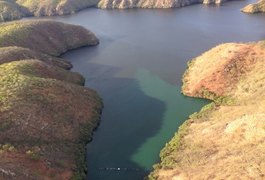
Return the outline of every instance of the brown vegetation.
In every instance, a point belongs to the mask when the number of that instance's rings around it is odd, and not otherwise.
[[[191,115],[189,120],[181,127],[178,133],[166,146],[161,152],[162,162],[154,167],[155,169],[149,177],[151,179],[250,179],[264,179],[265,175],[265,128],[265,69],[264,62],[265,58],[264,51],[264,42],[241,44],[231,43],[218,46],[191,61],[183,79],[183,93],[195,97],[201,97],[214,100],[214,102],[206,106],[198,113]]]
[[[64,46],[61,48],[56,48],[56,52],[46,48],[43,52],[50,54],[60,54],[68,49],[76,48],[90,43],[91,37],[93,35],[92,44],[98,44],[93,42],[96,37],[90,32],[77,26],[73,26],[60,23],[45,21],[38,22],[33,20],[32,22],[15,22],[8,24],[1,25],[6,30],[0,29],[0,38],[5,39],[4,43],[12,42],[16,46],[32,47],[37,51],[21,47],[4,47],[0,48],[0,152],[0,179],[68,179],[72,178],[77,179],[84,179],[86,166],[84,157],[85,147],[86,143],[91,140],[93,129],[98,125],[102,105],[101,101],[96,92],[90,89],[83,87],[84,79],[80,74],[68,71],[72,65],[62,59],[38,52],[44,46],[46,42],[38,44],[39,42],[37,33],[41,31],[42,35],[47,38],[51,37],[49,44],[54,43],[58,47]],[[67,37],[62,35],[55,35],[63,31],[55,31],[51,36],[47,27],[59,30],[67,31],[75,35]],[[29,38],[36,40],[30,42],[23,37],[18,41],[13,41],[20,36],[26,34],[31,31]]]

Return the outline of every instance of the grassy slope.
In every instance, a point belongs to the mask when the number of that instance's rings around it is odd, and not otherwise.
[[[226,44],[218,46],[200,56],[191,62],[188,69],[183,78],[184,83],[183,90],[184,94],[195,97],[212,98],[214,102],[206,106],[198,113],[192,114],[185,124],[180,127],[179,131],[161,152],[161,163],[155,166],[155,170],[149,176],[150,179],[171,179],[175,178],[190,179],[264,179],[265,165],[264,163],[265,155],[264,149],[265,145],[265,92],[265,69],[264,62],[265,58],[264,49],[264,41],[259,43],[239,44]]]
[[[101,101],[96,92],[87,88],[80,86],[84,84],[84,78],[77,73],[66,71],[71,68],[71,64],[62,61],[58,58],[21,47],[2,47],[0,50],[0,151],[0,177],[7,179],[68,179],[72,178],[77,179],[84,179],[86,166],[84,157],[85,149],[85,145],[91,138],[93,129],[97,126],[102,106]],[[0,30],[0,37],[8,36],[10,41],[30,32],[33,37],[39,22],[32,22],[4,24]],[[68,37],[63,41],[76,42],[75,46],[83,44],[78,42],[78,35],[90,39],[90,32],[86,33]],[[52,23],[53,28],[63,27],[65,31],[73,32],[75,28],[79,31],[79,27],[66,25],[59,23]],[[64,37],[54,36],[52,42],[58,42]],[[40,22],[43,27],[49,26],[50,22]],[[44,44],[31,44],[36,49],[38,45],[42,46]],[[46,29],[42,27],[42,33],[45,34]]]
[[[265,0],[261,0],[256,3],[247,5],[247,6],[241,9],[242,12],[249,13],[264,13],[265,11]]]
[[[0,64],[7,63],[13,61],[15,61],[27,59],[37,59],[45,62],[48,64],[55,66],[60,67],[67,70],[70,70],[72,67],[71,63],[61,58],[56,57],[45,54],[31,50],[27,48],[25,48],[14,46],[10,46],[8,47],[4,47],[0,48]]]
[[[53,172],[68,172],[71,176],[72,169],[80,170],[82,173],[82,169],[77,168],[73,165],[82,166],[83,161],[76,162],[74,161],[77,154],[84,148],[84,144],[90,139],[92,131],[97,125],[101,107],[101,103],[99,98],[95,92],[74,84],[79,84],[84,80],[81,76],[56,67],[51,66],[37,60],[25,60],[21,61],[16,61],[0,65],[0,82],[1,86],[0,93],[0,109],[1,113],[0,120],[0,144],[11,144],[16,148],[16,152],[26,160],[17,162],[16,156],[10,156],[7,154],[0,154],[1,158],[13,162],[19,166],[11,166],[7,163],[1,163],[1,168],[19,175],[17,178],[23,178],[23,172],[31,172],[38,171],[38,169],[28,167],[27,161],[38,164],[40,163],[46,168],[48,162]],[[36,178],[51,176],[48,172],[43,171],[38,174],[29,174]],[[36,155],[28,153],[26,151],[33,151]],[[31,162],[30,160],[33,156],[38,156]],[[37,149],[36,153],[33,149]]]
[[[44,21],[37,20],[33,21],[20,21],[0,24],[0,47],[13,46],[18,46],[28,48],[51,55],[57,56],[67,51],[67,50],[74,49],[78,47],[90,45],[96,45],[100,42],[93,33],[80,26],[66,24],[58,22],[50,21]]]

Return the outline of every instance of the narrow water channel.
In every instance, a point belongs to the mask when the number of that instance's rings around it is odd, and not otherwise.
[[[192,113],[199,110],[207,101],[182,96],[180,92],[182,75],[186,68],[187,61],[199,55],[208,49],[220,43],[237,41],[241,42],[265,39],[265,18],[261,15],[245,15],[238,10],[252,1],[233,1],[220,6],[210,6],[196,5],[180,9],[154,10],[139,9],[131,10],[111,10],[89,9],[74,15],[69,16],[50,18],[52,19],[69,23],[82,25],[91,30],[98,36],[101,42],[99,46],[95,47],[82,48],[65,54],[64,58],[71,60],[74,66],[74,71],[78,71],[86,77],[86,85],[97,90],[104,101],[105,106],[100,126],[94,134],[94,139],[88,146],[88,180],[141,180],[151,169],[153,164],[159,161],[159,152],[165,144],[171,139],[178,128]]]

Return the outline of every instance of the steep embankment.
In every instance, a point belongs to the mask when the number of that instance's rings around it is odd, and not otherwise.
[[[86,166],[84,158],[85,145],[91,138],[93,129],[97,126],[102,106],[101,101],[96,92],[87,88],[81,87],[84,83],[84,79],[80,74],[68,71],[67,69],[71,68],[71,64],[58,58],[47,55],[60,54],[66,50],[89,44],[95,44],[96,37],[91,32],[87,31],[80,27],[55,22],[43,21],[33,21],[29,22],[16,22],[0,25],[0,35],[1,43],[7,41],[13,45],[28,47],[45,52],[48,54],[20,47],[6,47],[0,48],[0,157],[0,177],[7,179],[69,179],[72,177],[79,179],[84,178],[84,174]],[[53,43],[57,45],[53,47],[63,47],[65,48],[45,49],[44,47]],[[41,33],[44,39],[49,39],[47,45],[47,41],[40,41],[37,33]],[[65,30],[69,36],[62,35]],[[50,30],[54,30],[51,36]],[[53,29],[45,29],[48,27]],[[70,45],[72,41],[74,45]]]
[[[93,6],[96,6],[98,0],[55,0],[57,1],[51,0],[33,0],[35,1],[29,0],[16,0],[16,3],[24,7],[25,7],[32,13],[36,16],[52,16],[57,15],[72,14],[83,9]]]
[[[118,0],[120,1],[114,0],[100,0],[99,4],[98,2],[98,7],[105,9],[106,8],[117,8],[121,9],[132,8],[174,8],[186,6],[193,4],[203,3],[204,4],[219,4],[225,1],[221,0]]]
[[[265,170],[265,108],[265,46],[264,42],[240,44],[233,43],[220,45],[203,54],[189,63],[189,67],[183,78],[183,93],[189,96],[206,98],[214,100],[214,102],[206,106],[198,113],[193,114],[180,128],[178,132],[175,136],[166,146],[161,152],[161,163],[155,166],[155,169],[148,178],[153,179],[248,179],[263,179]]]
[[[261,0],[256,3],[247,5],[247,6],[241,9],[242,12],[249,13],[264,13],[265,11],[265,0]]]
[[[72,14],[81,10],[92,6],[96,6],[99,0],[46,0],[0,0],[0,22],[10,21],[20,19],[24,17],[31,16],[48,16],[61,15]]]

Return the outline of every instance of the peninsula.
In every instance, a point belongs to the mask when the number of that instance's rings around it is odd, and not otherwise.
[[[86,167],[85,158],[85,146],[87,142],[91,140],[92,132],[98,124],[102,107],[102,103],[100,98],[95,91],[88,88],[83,87],[85,79],[79,74],[68,70],[73,66],[68,62],[55,56],[62,54],[68,50],[84,46],[96,45],[100,42],[93,33],[79,26],[72,25],[51,21],[15,21],[10,23],[5,23],[0,25],[0,138],[0,176],[8,179],[84,179]]]

